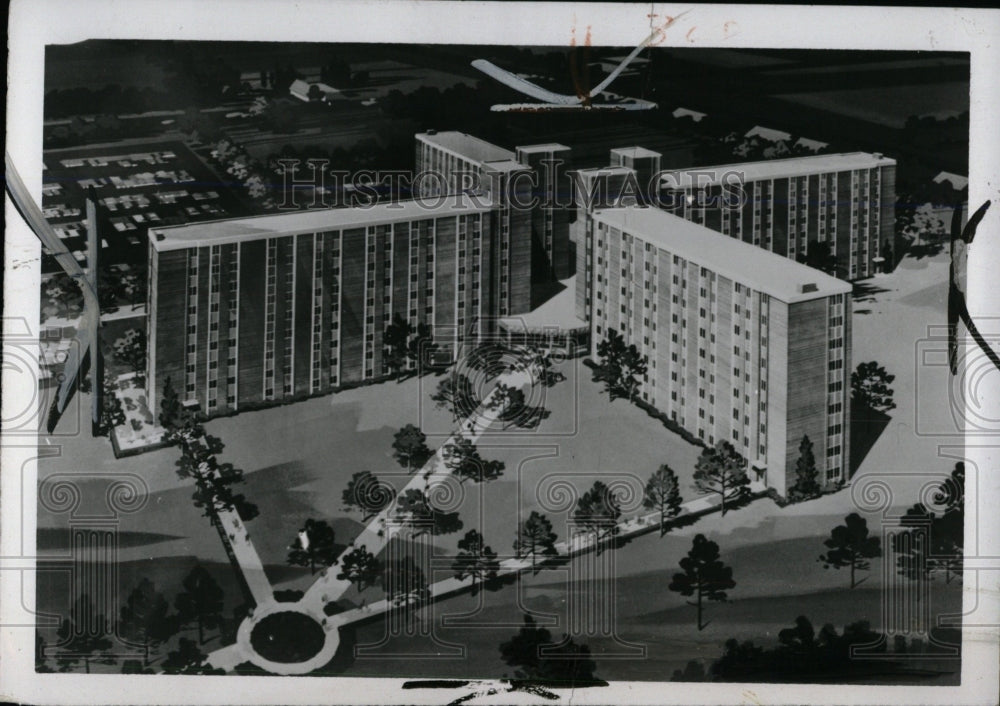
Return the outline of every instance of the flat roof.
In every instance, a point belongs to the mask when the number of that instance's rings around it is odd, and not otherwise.
[[[148,236],[156,251],[164,251],[248,241],[275,236],[327,231],[406,221],[413,221],[489,211],[493,205],[487,197],[470,194],[455,194],[442,198],[431,198],[365,206],[298,211],[192,223],[175,226],[149,228]]]
[[[558,143],[545,143],[541,144],[521,145],[516,147],[516,151],[526,153],[548,152],[570,150],[571,148],[565,145]]]
[[[852,291],[852,286],[821,271],[694,223],[657,208],[635,206],[594,211],[594,220],[620,229],[642,240],[740,283],[789,303],[809,300]],[[815,285],[815,291],[803,292],[802,285]]]
[[[504,171],[524,171],[529,170],[528,166],[514,159],[504,159],[500,160],[491,160],[482,163],[483,168],[487,170]]]
[[[791,139],[791,134],[787,132],[762,126],[753,126],[745,135],[745,137],[751,137],[758,136],[771,141],[782,141]]]
[[[571,171],[585,175],[590,175],[597,176],[615,174],[636,174],[635,168],[624,166],[609,166],[576,169]]]
[[[881,155],[861,152],[813,155],[789,158],[671,170],[663,172],[665,184],[683,183],[675,180],[677,176],[695,171],[706,174],[707,178],[706,185],[717,184],[725,173],[741,173],[746,181],[792,177],[895,165],[896,161]]]
[[[457,131],[446,131],[442,132],[432,132],[418,133],[415,138],[468,160],[477,162],[512,160],[516,158],[515,153],[469,134]]]
[[[662,157],[661,153],[639,146],[629,146],[610,149],[612,154],[617,154],[634,158]]]

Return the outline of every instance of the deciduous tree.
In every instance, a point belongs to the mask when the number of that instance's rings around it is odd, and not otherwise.
[[[405,369],[408,358],[408,345],[410,337],[415,331],[414,327],[397,312],[390,323],[386,328],[383,337],[385,349],[385,361],[394,374],[398,375]]]
[[[479,399],[471,382],[467,376],[461,373],[455,372],[441,379],[435,392],[431,397],[438,408],[449,408],[453,414],[453,420],[466,417],[473,413],[479,405]]]
[[[307,519],[304,525],[299,531],[290,547],[287,560],[290,565],[299,566],[308,566],[314,576],[317,564],[328,567],[336,563],[337,555],[337,547],[333,528],[325,521],[321,520]]]
[[[859,363],[851,376],[852,400],[862,407],[882,412],[886,412],[896,407],[893,399],[893,390],[889,385],[894,381],[895,376],[887,372],[885,368],[874,361]]]
[[[427,579],[421,567],[415,562],[411,556],[407,555],[389,562],[382,574],[382,588],[390,600],[397,605],[404,604],[408,605],[414,602],[419,602],[426,599],[429,591]]]
[[[445,462],[455,476],[462,482],[469,480],[476,482],[481,482],[497,479],[503,472],[506,466],[503,462],[496,460],[486,460],[481,457],[475,445],[460,434],[454,437],[454,441],[446,445],[444,452]]]
[[[417,534],[428,531],[435,535],[449,534],[461,530],[463,523],[457,512],[443,512],[431,506],[426,494],[422,490],[415,488],[407,489],[399,498],[396,507],[396,514],[398,518],[409,520],[418,529]]]
[[[923,502],[909,508],[901,520],[901,524],[912,529],[893,535],[892,540],[897,569],[901,575],[913,580],[929,578],[936,572],[943,570],[947,584],[956,576],[961,576],[964,541],[964,485],[965,468],[963,462],[957,462],[949,478],[938,486],[934,497],[935,509],[928,508]]]
[[[530,615],[525,614],[523,625],[517,634],[500,645],[501,656],[505,663],[516,669],[515,675],[517,679],[568,687],[595,682],[596,663],[591,659],[589,648],[585,645],[578,645],[565,634],[558,648],[553,642],[549,631],[538,626]]]
[[[395,496],[395,492],[392,487],[378,479],[374,474],[367,470],[354,473],[342,494],[342,502],[345,509],[357,509],[361,511],[363,516],[363,521],[366,521],[389,506]]]
[[[426,443],[426,436],[416,425],[408,424],[402,428],[395,434],[393,443],[394,457],[409,472],[424,465],[431,456],[432,452]]]
[[[365,545],[360,545],[345,554],[340,562],[341,572],[337,575],[338,580],[348,580],[356,586],[358,591],[363,591],[368,587],[373,585],[382,572],[382,564],[372,553],[368,551]]]

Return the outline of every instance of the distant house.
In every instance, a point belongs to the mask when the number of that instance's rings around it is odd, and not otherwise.
[[[787,141],[791,139],[791,134],[789,133],[761,126],[755,126],[748,131],[745,135],[746,138],[758,137],[773,142]]]
[[[292,83],[289,89],[290,94],[294,97],[304,102],[309,102],[308,94],[310,85],[306,81],[299,79],[295,79]]]
[[[589,64],[590,66],[598,69],[606,73],[613,72],[626,58],[625,54],[618,56],[612,56],[600,59]],[[639,75],[639,70],[649,65],[649,59],[642,57],[635,57],[623,71],[618,75],[623,78]]]
[[[955,174],[949,172],[943,171],[933,178],[933,182],[936,184],[947,184],[957,191],[963,191],[968,185],[968,177]]]
[[[291,85],[289,91],[292,96],[304,102],[310,102],[314,100],[328,101],[332,99],[340,97],[340,91],[322,82],[314,83],[309,83],[300,79],[296,79]],[[318,90],[318,94],[313,90],[314,97],[310,98],[310,92],[314,87]]]
[[[828,143],[803,137],[801,137],[795,142],[795,146],[815,152],[817,152],[829,146]]]
[[[679,107],[673,111],[672,116],[676,119],[687,117],[691,117],[695,123],[700,122],[703,118],[707,117],[707,114],[680,107]]]

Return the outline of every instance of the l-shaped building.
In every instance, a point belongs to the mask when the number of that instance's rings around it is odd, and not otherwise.
[[[460,132],[418,135],[419,166],[451,176],[478,171],[483,180],[477,188],[446,186],[433,203],[423,199],[361,207],[294,212],[150,229],[147,383],[151,409],[168,377],[186,402],[197,405],[209,416],[320,394],[384,376],[391,371],[384,341],[386,327],[398,316],[414,327],[428,325],[442,357],[454,358],[463,345],[497,333],[541,344],[560,336],[538,316],[555,310],[572,322],[563,336],[573,350],[595,347],[613,328],[648,357],[648,369],[638,394],[707,444],[729,440],[778,493],[788,494],[802,436],[811,439],[824,486],[843,482],[849,475],[850,285],[762,246],[645,203],[649,195],[616,196],[621,186],[658,167],[656,152],[627,147],[612,153],[613,166],[575,171],[575,207],[552,199],[523,208],[523,188],[512,175],[535,172],[523,183],[558,190],[558,184],[537,180],[548,159],[564,164],[567,157],[561,144],[523,147],[511,153]],[[566,305],[553,306],[538,296],[557,276],[575,272],[574,291],[565,290]]]

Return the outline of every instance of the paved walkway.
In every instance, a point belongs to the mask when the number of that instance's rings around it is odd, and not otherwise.
[[[557,542],[554,546],[557,554],[550,556],[538,556],[534,565],[531,556],[501,560],[497,574],[498,578],[527,571],[544,570],[545,563],[573,557],[593,551],[608,540],[596,542],[593,533],[579,533],[567,541]],[[385,613],[402,603],[384,599],[359,608],[352,609],[331,617],[338,627],[373,618]],[[617,541],[659,530],[659,512],[652,512],[624,520],[618,523]],[[430,585],[428,602],[434,602],[472,589],[475,578],[468,576],[462,579],[448,578]],[[717,496],[703,496],[682,504],[680,513],[674,520],[690,515],[716,511],[720,509]],[[753,498],[761,496],[766,488],[762,483],[754,481],[750,484]],[[415,598],[409,601],[416,605],[422,603]]]
[[[212,652],[206,661],[214,667],[230,671],[238,665],[248,661],[274,674],[285,675],[308,674],[326,665],[333,657],[339,646],[339,627],[378,616],[401,604],[398,598],[394,601],[385,599],[328,617],[324,611],[326,605],[340,598],[352,585],[350,581],[337,578],[337,564],[324,570],[299,601],[292,603],[277,602],[259,557],[239,516],[235,511],[224,511],[219,514],[228,543],[257,605],[239,627],[235,643]],[[279,663],[266,660],[253,649],[250,640],[253,629],[263,617],[278,612],[297,612],[310,616],[324,628],[326,639],[323,648],[309,660],[296,663]],[[414,476],[401,492],[414,488],[429,492],[452,476],[443,451],[460,436],[474,443],[495,423],[503,410],[493,404],[497,392],[495,387],[473,413],[461,423],[455,432]],[[531,556],[505,559],[499,563],[498,578],[538,568],[554,560],[569,558],[598,549],[605,541],[598,541],[594,534],[586,532],[556,543],[554,556],[537,557],[535,566]],[[354,540],[353,546],[363,546],[377,556],[402,527],[387,522],[396,506],[390,502]],[[659,513],[651,513],[619,521],[616,542],[659,529]],[[432,602],[472,589],[475,579],[472,575],[461,579],[452,577],[430,585],[427,601]],[[719,508],[718,495],[700,497],[682,504],[678,517],[714,511]],[[518,389],[531,384],[535,378],[531,368],[501,374],[496,381]],[[756,496],[763,493],[765,485],[754,480],[750,491]],[[418,597],[407,599],[414,604],[423,603]],[[338,564],[351,548],[347,548],[338,560]]]
[[[342,614],[329,618],[324,613],[326,604],[336,600],[351,587],[350,581],[337,579],[336,565],[324,570],[300,600],[294,603],[280,603],[274,600],[273,589],[266,576],[262,563],[238,514],[234,511],[219,513],[226,532],[225,538],[257,604],[238,629],[236,643],[210,653],[207,661],[214,667],[229,670],[239,664],[249,661],[273,673],[284,675],[307,674],[327,664],[339,647],[339,627],[346,623]],[[263,617],[276,612],[300,612],[312,617],[325,628],[326,640],[322,650],[308,661],[291,664],[270,662],[259,655],[251,646],[250,639],[253,628]],[[460,436],[475,443],[484,431],[495,423],[503,409],[494,409],[495,387],[471,414],[403,489],[420,488],[428,492],[451,476],[443,451]],[[376,516],[354,541],[355,546],[364,545],[377,556],[401,527],[387,523],[395,503],[391,503]],[[496,382],[519,388],[531,384],[534,378],[530,370],[503,373]]]
[[[496,395],[495,387],[481,403],[477,410],[462,422],[454,434],[446,440],[428,461],[412,478],[400,492],[400,496],[410,489],[422,489],[429,494],[435,486],[447,481],[452,473],[444,454],[447,448],[461,437],[475,444],[483,433],[493,425],[503,410],[499,408],[493,409],[493,401]],[[345,555],[357,547],[364,545],[368,551],[377,556],[401,529],[399,525],[387,523],[394,509],[394,504],[390,503],[385,509],[376,515],[337,560],[338,566]],[[341,597],[351,586],[351,581],[337,579],[337,565],[323,571],[314,583],[306,592],[302,600],[308,603],[318,600],[323,605]],[[530,384],[533,378],[529,372],[509,372],[498,376],[497,382],[517,388]]]

